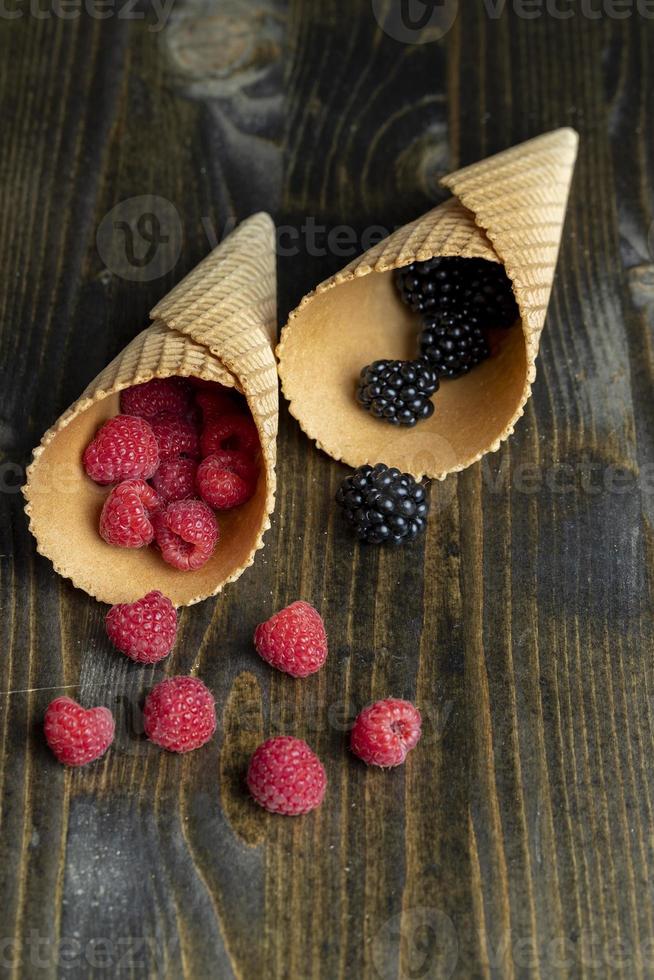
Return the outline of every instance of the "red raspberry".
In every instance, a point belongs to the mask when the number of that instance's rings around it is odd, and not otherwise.
[[[158,446],[159,459],[163,461],[182,454],[193,457],[197,457],[199,453],[199,442],[197,430],[193,424],[185,419],[167,414],[156,416],[150,423]]]
[[[210,421],[204,426],[201,437],[200,444],[202,456],[206,457],[222,450],[241,450],[256,455],[260,448],[260,444],[257,429],[251,417],[232,413]]]
[[[181,570],[194,570],[206,563],[213,553],[219,537],[219,530],[214,514],[204,502],[199,500],[183,500],[170,503],[166,508],[157,512],[154,518],[154,528],[156,541],[166,562]]]
[[[269,811],[286,815],[299,815],[309,812],[321,804],[326,790],[327,780],[324,768],[318,757],[303,740],[287,736],[281,736],[267,740],[256,749],[250,760],[246,780],[249,791],[256,802]]]
[[[197,461],[188,457],[178,456],[163,461],[152,478],[152,483],[159,496],[164,504],[177,500],[187,499],[196,496],[196,483]]]
[[[388,767],[396,766],[403,763],[408,752],[416,746],[421,734],[421,718],[419,710],[408,701],[389,698],[377,702],[367,707],[358,716],[351,731],[351,750],[367,764]]]
[[[213,508],[219,510],[228,509],[241,505],[251,498],[255,491],[258,475],[258,468],[249,454],[242,451],[233,450],[216,453],[205,458],[197,469],[197,487],[203,500]]]
[[[107,543],[120,547],[139,548],[151,543],[154,536],[152,520],[153,515],[160,505],[159,499],[154,489],[142,480],[130,480],[120,484],[111,491],[104,504],[100,518],[100,534]]]
[[[327,637],[323,621],[319,613],[309,604],[303,601],[296,601],[271,617],[268,621],[257,626],[254,636],[255,646],[260,656],[274,667],[295,677],[304,677],[314,673],[322,667],[325,662],[328,651]]]
[[[47,744],[60,762],[73,766],[79,766],[94,761],[104,754],[114,739],[115,726],[112,714],[106,707],[83,708],[71,698],[65,696],[57,698],[51,702],[46,710],[44,718],[44,732]]]
[[[174,645],[177,631],[177,613],[170,600],[159,591],[152,591],[132,604],[118,604],[111,607],[106,617],[106,629],[109,638],[115,646],[133,660],[142,663],[155,663],[166,657]]]
[[[175,676],[158,684],[146,698],[143,715],[145,732],[150,741],[170,751],[184,753],[200,747],[213,736],[216,726],[215,705],[213,695],[200,679],[190,676]]]
[[[145,383],[123,390],[120,394],[120,405],[121,411],[127,414],[136,415],[151,420],[163,413],[167,413],[178,416],[185,416],[192,407],[192,395],[190,386],[186,380],[177,377],[163,379],[155,378]]]
[[[237,410],[237,405],[229,393],[230,389],[225,388],[217,384],[202,389],[197,392],[195,400],[197,405],[201,410],[204,423],[215,420],[225,415],[234,414]]]
[[[117,415],[103,424],[83,454],[83,465],[88,476],[97,483],[104,485],[119,482],[126,479],[149,479],[157,469],[159,458],[157,443],[151,427],[144,419],[126,415]]]

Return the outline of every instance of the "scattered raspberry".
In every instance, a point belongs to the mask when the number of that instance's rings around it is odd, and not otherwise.
[[[44,718],[44,732],[47,744],[59,761],[67,765],[78,766],[94,761],[103,755],[114,740],[115,725],[112,713],[105,707],[96,707],[86,710],[69,697],[59,697],[52,701],[46,710]]]
[[[274,667],[295,677],[304,677],[314,673],[322,667],[325,662],[328,651],[327,638],[323,621],[319,613],[309,604],[303,601],[296,601],[271,617],[268,621],[257,626],[254,636],[255,647],[262,658]]]
[[[155,378],[145,383],[123,390],[120,395],[120,405],[121,411],[127,414],[140,416],[150,421],[162,413],[166,413],[178,416],[185,416],[192,407],[192,394],[190,386],[186,380],[177,377],[163,379]]]
[[[103,424],[83,454],[83,465],[88,476],[97,483],[104,485],[119,482],[126,479],[149,479],[157,468],[159,460],[157,443],[151,427],[144,419],[126,415],[117,415]]]
[[[213,696],[206,686],[197,678],[189,676],[175,676],[158,684],[146,698],[143,715],[145,732],[150,741],[170,751],[184,753],[200,747],[212,737],[216,727],[215,705]]]
[[[197,430],[190,421],[173,415],[165,414],[157,417],[150,422],[158,447],[159,459],[163,461],[182,454],[193,457],[199,454],[199,442]]]
[[[408,701],[389,698],[377,702],[367,707],[358,715],[351,733],[351,750],[367,764],[388,767],[396,766],[403,763],[408,752],[416,746],[421,734],[421,717],[418,709]]]
[[[152,483],[159,496],[164,504],[177,500],[187,499],[196,496],[196,483],[197,461],[188,457],[178,456],[163,461],[152,478]]]
[[[184,500],[173,502],[154,516],[155,538],[165,561],[181,570],[194,570],[206,563],[213,553],[219,537],[219,529],[213,512],[202,500]]]
[[[132,604],[118,604],[111,607],[106,617],[106,627],[109,638],[115,646],[133,660],[142,663],[155,663],[166,657],[174,645],[177,631],[177,613],[170,600],[159,591],[151,591],[145,596]]]
[[[237,410],[238,406],[229,393],[229,389],[223,387],[217,384],[198,390],[195,400],[202,413],[202,418],[205,423],[215,420],[225,415],[234,414]]]
[[[207,423],[204,427],[200,442],[202,456],[206,457],[222,450],[240,450],[255,455],[259,450],[260,446],[258,433],[252,418],[244,415],[233,414],[223,416]]]
[[[152,517],[161,504],[154,489],[142,480],[130,480],[120,484],[111,491],[104,504],[100,518],[100,534],[107,543],[120,547],[139,548],[151,543],[154,536]]]
[[[258,468],[249,454],[242,451],[232,450],[215,453],[205,458],[197,469],[197,487],[203,500],[213,508],[219,510],[227,509],[241,505],[251,498],[255,491],[258,475]]]
[[[325,770],[317,756],[303,740],[287,736],[282,736],[269,739],[258,747],[251,758],[247,774],[247,784],[250,792],[256,802],[269,811],[287,815],[298,815],[306,813],[320,805],[325,793],[327,782]]]

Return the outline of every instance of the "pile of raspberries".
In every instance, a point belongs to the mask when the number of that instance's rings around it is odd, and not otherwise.
[[[328,785],[323,763],[303,739],[282,735],[263,742],[251,756],[244,780],[254,801],[270,812],[287,815],[301,815],[321,805]],[[217,727],[216,708],[212,693],[198,677],[174,675],[155,686],[146,697],[143,713],[145,735],[153,744],[172,752],[183,753],[200,748],[212,738]],[[253,639],[255,649],[269,665],[298,679],[318,672],[327,660],[328,642],[324,622],[315,608],[303,601],[296,601],[256,628]],[[421,736],[421,717],[417,708],[405,699],[385,698],[363,709],[355,720],[350,737],[351,751],[367,764],[386,768],[401,765]],[[111,642],[131,659],[140,663],[155,663],[169,654],[177,638],[177,613],[170,600],[155,590],[134,603],[114,605],[106,616],[106,629]],[[67,765],[80,766],[100,758],[113,742],[116,724],[108,707],[84,708],[68,697],[58,697],[47,708],[44,723],[45,739],[58,760]]]
[[[139,548],[155,543],[165,561],[180,570],[198,569],[212,556],[220,535],[215,513],[245,504],[257,490],[260,444],[256,428],[243,399],[217,383],[175,377],[155,380],[124,390],[120,396],[120,413],[103,424],[82,455],[86,474],[99,485],[112,487],[102,507],[99,530],[103,540],[116,547]],[[244,780],[254,801],[271,812],[293,816],[306,813],[321,805],[328,785],[323,763],[304,740],[284,735],[262,742],[251,757]],[[200,748],[212,738],[217,728],[216,706],[210,689],[196,676],[171,676],[150,690],[143,707],[144,732],[150,742],[171,752],[184,753]],[[411,537],[426,513],[420,487],[408,485],[408,477],[381,465],[355,474],[358,483],[345,487],[349,518],[363,538]],[[299,679],[321,670],[328,656],[327,630],[318,611],[305,601],[296,601],[255,628],[253,647],[270,666]],[[157,590],[136,601],[112,606],[106,616],[106,633],[115,647],[136,663],[153,664],[167,657],[176,643],[178,620],[172,601]],[[421,736],[421,715],[413,703],[390,697],[371,704],[358,714],[351,731],[350,750],[367,764],[386,768],[401,765]],[[44,735],[57,760],[73,767],[100,759],[114,741],[115,723],[111,711],[103,706],[85,708],[67,696],[52,700],[44,716]]]
[[[113,485],[101,510],[99,533],[106,542],[117,547],[138,549],[154,543],[167,563],[182,571],[199,569],[213,554],[220,535],[215,513],[245,504],[253,496],[258,482],[260,445],[257,430],[243,399],[218,383],[174,377],[152,380],[120,392],[120,413],[103,424],[83,454],[83,465],[88,476],[101,486]]]

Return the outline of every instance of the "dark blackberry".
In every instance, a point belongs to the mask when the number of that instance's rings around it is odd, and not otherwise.
[[[336,497],[337,503],[344,508],[345,517],[361,541],[377,544],[387,543],[398,545],[412,540],[425,529],[429,505],[425,488],[410,475],[379,462],[376,466],[365,465],[360,467],[341,484]]]
[[[472,274],[467,278],[464,294],[469,316],[474,315],[479,326],[487,328],[507,328],[512,326],[520,315],[513,292],[511,282],[502,264],[481,260],[473,260],[475,267]]]
[[[438,257],[424,262],[414,262],[395,272],[395,280],[404,303],[416,313],[430,313],[456,303],[460,297],[463,278],[460,260],[448,259]]]
[[[422,356],[426,358],[440,378],[454,379],[466,373],[489,356],[490,350],[485,336],[481,328],[472,321],[468,321],[459,315],[446,313],[438,315],[423,317],[423,328],[420,338],[420,349]]]
[[[424,358],[414,361],[392,360],[378,360],[362,369],[357,388],[357,400],[362,407],[375,417],[394,425],[414,426],[418,421],[428,418],[433,414],[434,406],[430,399],[440,385],[435,371]]]
[[[396,280],[402,300],[413,310],[424,314],[456,312],[470,320],[474,317],[476,325],[484,327],[510,327],[518,317],[519,313],[509,278],[501,264],[481,259],[470,259],[455,257],[438,257],[422,262],[415,262],[397,271]]]

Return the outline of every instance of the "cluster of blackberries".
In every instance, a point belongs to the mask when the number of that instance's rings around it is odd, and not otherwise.
[[[409,474],[401,473],[399,469],[379,463],[374,466],[366,465],[360,467],[342,483],[335,500],[343,508],[346,519],[360,540],[375,544],[387,543],[397,545],[411,541],[425,529],[429,506],[425,488]]]
[[[422,317],[419,359],[414,361],[385,360],[363,367],[357,389],[357,399],[360,405],[374,416],[395,425],[413,426],[419,421],[430,417],[434,410],[431,396],[437,391],[440,378],[453,379],[466,373],[489,356],[488,329],[510,327],[519,315],[510,280],[501,264],[485,260],[454,257],[436,257],[426,261],[413,263],[396,271],[395,279],[402,301]]]
[[[395,280],[403,302],[422,317],[419,357],[415,360],[378,360],[362,369],[357,386],[357,403],[375,417],[394,425],[413,426],[432,415],[435,409],[431,398],[438,389],[440,378],[454,379],[466,373],[490,355],[487,331],[492,328],[508,328],[517,320],[519,313],[510,280],[501,264],[484,260],[455,257],[436,257],[424,262],[415,262],[396,271]],[[360,540],[377,544],[401,544],[412,540],[425,529],[428,504],[425,487],[410,475],[381,463],[359,467],[340,487],[336,498],[348,522]]]
[[[437,257],[424,262],[417,262],[396,271],[396,281],[402,300],[414,311],[421,314],[423,327],[420,339],[420,353],[436,371],[440,378],[456,378],[467,372],[490,355],[486,331],[491,328],[509,328],[520,315],[509,278],[501,264],[481,259],[469,259],[457,257]]]

